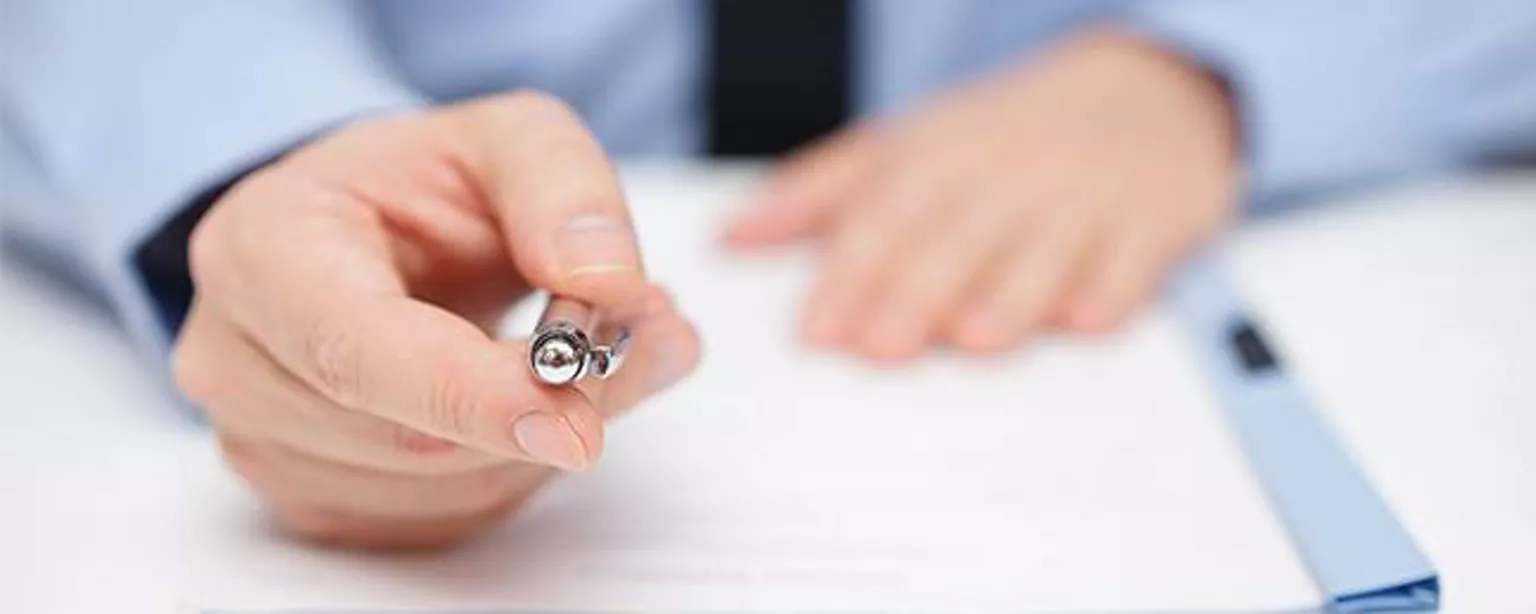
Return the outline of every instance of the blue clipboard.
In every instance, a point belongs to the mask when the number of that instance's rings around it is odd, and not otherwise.
[[[1288,374],[1217,263],[1207,255],[1190,261],[1172,281],[1167,294],[1168,305],[1193,342],[1195,354],[1210,377],[1214,390],[1252,465],[1326,599],[1325,609],[1335,613],[1435,611],[1441,602],[1437,571],[1351,458],[1302,389]]]

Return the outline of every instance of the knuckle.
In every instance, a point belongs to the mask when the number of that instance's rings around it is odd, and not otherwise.
[[[550,93],[538,90],[527,89],[515,91],[504,95],[504,99],[509,108],[535,121],[539,119],[572,119],[577,117],[577,113],[569,103]]]
[[[360,370],[361,342],[355,328],[345,324],[332,317],[324,317],[316,320],[304,338],[304,351],[313,368],[317,385],[335,401],[345,407],[357,409],[361,393]]]
[[[199,297],[216,299],[221,295],[228,294],[233,283],[230,278],[243,274],[238,256],[235,252],[235,237],[226,227],[230,225],[223,220],[229,213],[215,207],[202,222],[195,227],[189,237],[187,247],[187,263],[189,277]]]
[[[212,387],[205,368],[200,362],[200,357],[196,356],[190,347],[190,343],[184,339],[177,342],[172,350],[170,360],[170,369],[173,380],[178,388],[189,398],[196,401],[203,401]]]
[[[432,455],[398,455],[391,460],[378,465],[400,475],[421,478],[439,479],[452,478],[470,472],[498,465],[497,461],[473,451],[460,447],[449,452]]]
[[[533,89],[524,89],[487,96],[461,106],[462,112],[449,115],[463,131],[482,132],[486,125],[495,126],[508,131],[518,131],[523,127],[556,124],[580,123],[579,114],[570,104],[550,93]]]
[[[201,344],[195,339],[183,339],[178,342],[171,352],[171,372],[174,382],[187,398],[199,403],[208,404],[227,395],[227,379],[222,374],[214,360],[201,348]]]
[[[222,247],[223,243],[215,238],[218,218],[215,213],[210,213],[208,217],[194,228],[188,240],[188,250],[187,254],[189,271],[194,281],[200,281],[210,274],[215,274],[220,267]]]
[[[393,449],[412,457],[440,457],[454,452],[460,447],[451,441],[424,433],[402,425],[391,426],[393,432],[391,442]]]
[[[189,273],[199,288],[226,275],[239,266],[237,252],[241,244],[239,231],[249,225],[249,212],[264,211],[266,207],[249,207],[249,203],[270,200],[269,195],[265,194],[269,182],[261,179],[269,175],[269,168],[261,168],[236,183],[217,201],[194,227],[188,239],[187,254]]]
[[[427,393],[423,408],[427,422],[435,431],[450,436],[465,436],[472,431],[474,407],[464,385],[456,378],[440,374],[429,378],[426,384]]]

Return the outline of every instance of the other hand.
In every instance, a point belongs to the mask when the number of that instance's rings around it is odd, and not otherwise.
[[[983,353],[1010,348],[1052,325],[1094,332],[1120,324],[1152,295],[1165,272],[1187,249],[1212,235],[1233,212],[1238,175],[1232,113],[1223,87],[1203,70],[1133,35],[1093,30],[1027,62],[940,97],[909,114],[849,129],[791,158],[772,177],[758,204],[728,230],[728,242],[743,246],[777,244],[817,235],[824,239],[819,278],[803,313],[802,332],[810,342],[881,359],[906,359],[932,346],[951,345]]]

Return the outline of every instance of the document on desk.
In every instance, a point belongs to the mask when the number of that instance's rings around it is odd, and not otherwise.
[[[1042,340],[1021,354],[999,359],[931,358],[893,369],[806,350],[795,341],[793,322],[808,268],[793,255],[723,256],[702,228],[696,240],[648,246],[648,259],[701,327],[707,346],[702,368],[692,380],[613,423],[605,454],[595,471],[563,478],[534,500],[518,518],[484,539],[448,553],[400,558],[314,550],[277,538],[250,522],[211,521],[196,541],[211,553],[197,569],[198,602],[211,611],[271,612],[472,611],[509,612],[888,612],[892,613],[1286,611],[1314,608],[1320,599],[1172,321],[1156,313],[1119,335],[1095,341]]]

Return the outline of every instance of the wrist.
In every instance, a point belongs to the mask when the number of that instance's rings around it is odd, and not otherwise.
[[[1242,146],[1241,124],[1235,98],[1225,76],[1203,63],[1156,39],[1126,29],[1104,29],[1089,33],[1083,37],[1101,52],[1134,66],[1135,70],[1160,85],[1154,90],[1169,98],[1174,108],[1184,109],[1190,116],[1199,118],[1196,123],[1221,147],[1229,161],[1235,166],[1239,163]]]

